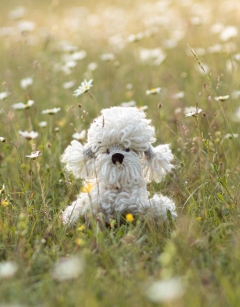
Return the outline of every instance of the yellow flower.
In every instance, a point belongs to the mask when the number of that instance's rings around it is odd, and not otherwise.
[[[83,246],[84,244],[84,240],[81,238],[76,238],[75,243],[75,244],[79,246]]]
[[[85,225],[81,225],[80,228],[79,226],[77,230],[82,232],[83,231],[85,230]]]
[[[196,218],[196,221],[201,221],[202,219],[200,216]]]
[[[2,200],[1,203],[2,206],[7,207],[9,204],[10,203],[6,200]]]
[[[92,183],[86,183],[86,185],[81,188],[81,192],[86,193],[90,193],[91,189],[92,191],[93,185]]]
[[[134,221],[134,218],[132,214],[130,213],[129,212],[126,216],[126,221],[131,223],[132,222]]]
[[[112,219],[110,223],[110,227],[113,228],[114,228],[115,224],[116,224],[116,220]]]

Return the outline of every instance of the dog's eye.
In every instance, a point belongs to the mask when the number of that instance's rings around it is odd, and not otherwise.
[[[108,148],[106,152],[108,155],[110,152],[110,150]]]
[[[127,152],[129,152],[131,150],[128,148],[124,150]]]

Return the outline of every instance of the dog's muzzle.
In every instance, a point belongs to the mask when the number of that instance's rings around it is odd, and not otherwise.
[[[122,164],[124,157],[124,155],[120,153],[117,153],[112,155],[112,160],[113,164],[116,164],[118,161],[121,165]]]

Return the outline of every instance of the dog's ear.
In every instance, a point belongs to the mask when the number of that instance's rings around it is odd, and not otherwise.
[[[164,144],[166,145],[160,145],[155,148],[150,145],[149,149],[146,151],[144,153],[143,174],[144,178],[149,182],[153,180],[157,181],[155,182],[160,182],[165,176],[168,172],[170,172],[173,167],[171,163],[174,157],[168,144]]]
[[[79,142],[75,140],[73,140],[69,146],[66,149],[63,154],[61,158],[61,162],[65,163],[67,165],[65,167],[67,171],[72,172],[75,177],[78,178],[83,178],[91,177],[94,173],[94,164],[95,156],[91,149],[91,147],[84,146]]]

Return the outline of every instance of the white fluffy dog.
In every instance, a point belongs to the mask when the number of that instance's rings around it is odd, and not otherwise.
[[[150,200],[147,188],[147,182],[155,181],[160,182],[164,177],[173,167],[171,163],[173,156],[168,144],[160,145],[154,148],[151,144],[155,141],[154,135],[155,131],[154,127],[150,125],[151,121],[145,118],[145,113],[134,107],[113,107],[101,111],[102,115],[95,119],[88,131],[88,138],[87,142],[84,146],[75,140],[67,147],[62,157],[62,162],[66,163],[66,170],[73,173],[74,177],[85,179],[88,185],[85,193],[80,193],[72,204],[66,208],[62,215],[63,224],[71,224],[76,222],[80,216],[86,216],[88,212],[95,214],[102,212],[107,220],[117,214],[149,214],[166,219],[168,209],[174,218],[177,216],[174,202],[167,197],[160,194],[155,194]]]

